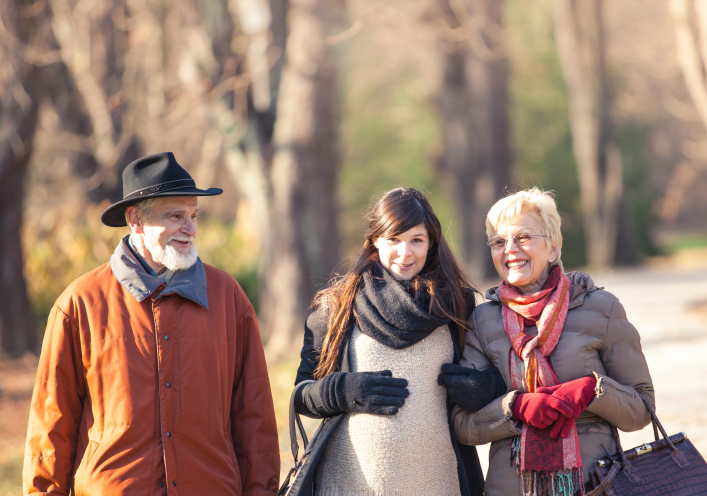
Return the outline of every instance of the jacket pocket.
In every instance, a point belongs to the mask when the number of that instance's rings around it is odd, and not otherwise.
[[[576,424],[576,428],[578,435],[587,434],[611,435],[609,423],[598,421],[593,422],[584,422]]]
[[[97,441],[90,440],[75,475],[75,481],[74,483],[76,496],[83,496],[85,494],[85,483],[90,472],[90,462],[100,445]]]
[[[236,456],[231,438],[230,434],[224,434],[223,436],[224,442],[226,446],[227,452],[231,460],[231,465],[234,473],[238,482],[238,486],[241,487],[240,467]]]

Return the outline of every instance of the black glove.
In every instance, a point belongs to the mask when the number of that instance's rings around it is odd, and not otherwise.
[[[446,387],[452,401],[465,411],[476,412],[494,400],[507,392],[505,383],[499,371],[494,366],[482,371],[456,365],[452,363],[444,363],[441,368],[442,372],[438,377],[438,383]]]
[[[407,380],[400,378],[393,378],[390,370],[375,372],[354,372],[348,373],[338,372],[327,375],[311,386],[318,388],[322,404],[327,413],[331,415],[346,412],[359,412],[384,415],[394,415],[403,404],[409,392],[406,388],[408,384]]]

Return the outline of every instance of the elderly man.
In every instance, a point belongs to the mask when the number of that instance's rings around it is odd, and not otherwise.
[[[105,210],[100,218],[111,227],[129,226],[131,233],[122,239],[108,263],[74,281],[57,300],[50,314],[31,405],[24,471],[25,494],[126,495],[273,495],[277,488],[280,465],[275,417],[264,355],[254,310],[240,286],[228,273],[202,263],[192,242],[197,232],[198,197],[222,194],[221,189],[200,190],[170,152],[137,159],[123,171],[124,199]]]

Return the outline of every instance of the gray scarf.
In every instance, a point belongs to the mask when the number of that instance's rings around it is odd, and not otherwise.
[[[354,311],[360,331],[388,347],[399,349],[410,346],[422,340],[438,328],[449,323],[449,319],[440,319],[430,315],[416,304],[411,296],[391,274],[376,262],[371,269],[363,274],[363,284],[356,295],[354,303]]]

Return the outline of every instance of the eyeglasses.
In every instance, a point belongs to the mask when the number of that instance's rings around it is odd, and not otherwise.
[[[535,234],[520,232],[513,236],[513,242],[518,246],[523,246],[527,245],[536,237],[548,237],[540,234]],[[499,236],[495,236],[488,241],[488,245],[495,250],[501,250],[505,248],[507,244],[508,240],[505,238]]]

